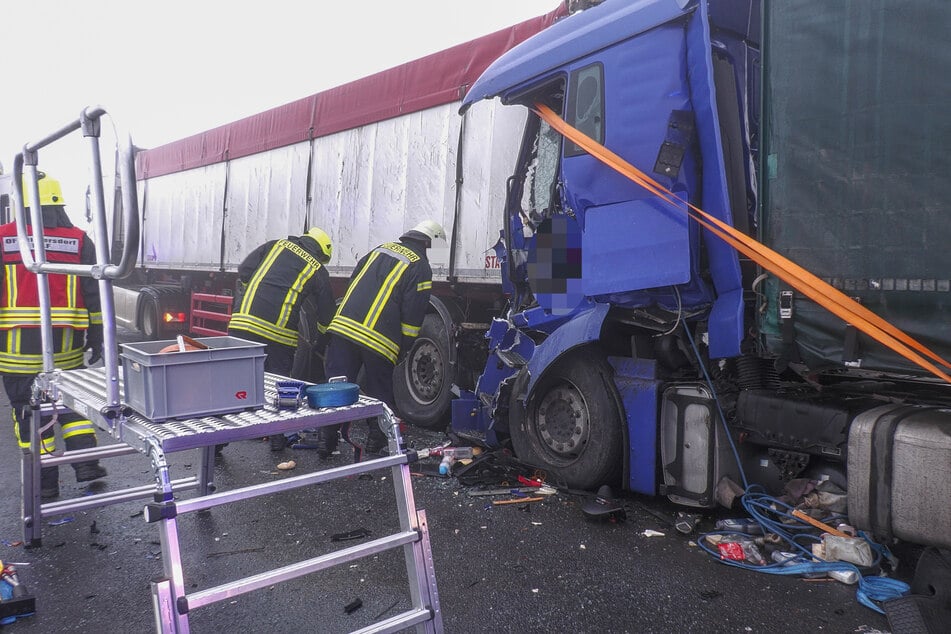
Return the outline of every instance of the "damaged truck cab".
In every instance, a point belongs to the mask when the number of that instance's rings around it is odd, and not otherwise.
[[[918,176],[919,189],[893,185],[898,162],[871,164],[860,148],[837,149],[835,143],[862,133],[862,121],[848,118],[856,108],[873,107],[894,115],[888,86],[869,103],[859,103],[861,89],[849,84],[837,95],[826,91],[836,80],[871,83],[899,70],[899,62],[867,68],[873,57],[857,45],[888,47],[900,34],[884,9],[830,6],[817,0],[775,6],[754,0],[608,0],[559,21],[497,59],[468,91],[462,109],[489,98],[530,110],[515,170],[508,182],[500,259],[508,304],[487,332],[488,359],[474,391],[463,391],[451,406],[454,431],[492,443],[510,443],[518,457],[547,471],[554,482],[589,490],[606,481],[690,506],[713,507],[723,478],[778,490],[793,478],[829,479],[848,491],[851,523],[880,535],[951,548],[951,508],[929,500],[951,498],[951,389],[861,336],[688,218],[691,205],[792,258],[916,337],[936,333],[938,351],[949,349],[947,275],[935,249],[913,264],[923,247],[914,236],[887,231],[896,211],[917,210],[921,199],[946,188],[937,173]],[[542,105],[655,180],[675,196],[673,205],[600,161],[538,116]],[[888,152],[891,139],[881,130],[865,151]],[[938,213],[929,212],[920,221],[946,235]],[[894,204],[849,200],[856,190]],[[869,235],[849,236],[842,229],[855,222]],[[910,318],[924,305],[931,323]],[[861,184],[849,181],[860,168],[870,177]],[[932,63],[948,71],[947,53]],[[928,2],[932,10],[949,14],[941,3]],[[835,125],[848,126],[850,134],[835,134]],[[937,143],[921,134],[910,142]]]

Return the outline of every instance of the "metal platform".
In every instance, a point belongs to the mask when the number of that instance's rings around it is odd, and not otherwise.
[[[248,592],[397,547],[404,549],[413,609],[365,628],[363,632],[398,632],[414,625],[419,632],[442,632],[442,625],[425,513],[415,508],[408,463],[416,459],[415,452],[403,452],[398,422],[382,402],[361,396],[354,405],[316,409],[305,406],[294,409],[278,409],[276,383],[287,378],[265,373],[266,406],[257,410],[189,419],[153,422],[123,407],[117,416],[104,399],[107,371],[101,367],[53,373],[48,379],[48,394],[56,399],[35,411],[33,428],[38,430],[41,419],[65,407],[84,416],[120,442],[54,456],[43,456],[36,466],[32,452],[24,453],[22,472],[24,540],[40,546],[43,518],[141,498],[153,498],[145,507],[144,520],[159,527],[165,577],[152,583],[156,630],[163,633],[187,633],[189,611]],[[196,511],[386,468],[391,469],[400,521],[400,532],[345,549],[187,595],[179,542],[177,516]],[[387,432],[390,456],[224,492],[215,492],[213,462],[216,445],[270,435],[375,418]],[[107,458],[138,452],[150,457],[155,475],[153,484],[40,504],[38,467]],[[201,451],[201,465],[196,475],[172,481],[166,454],[188,450]],[[178,499],[180,493],[197,488],[197,497]]]

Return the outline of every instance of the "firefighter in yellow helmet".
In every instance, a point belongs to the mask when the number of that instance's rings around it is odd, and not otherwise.
[[[0,226],[3,247],[0,292],[0,372],[9,401],[19,447],[26,449],[30,443],[32,385],[37,374],[43,370],[41,327],[37,277],[23,265],[17,241],[16,222]],[[101,308],[97,281],[93,278],[62,274],[48,274],[53,333],[54,366],[66,370],[84,366],[84,351],[92,349],[92,362],[101,358],[103,341]],[[95,247],[84,231],[72,225],[66,213],[60,183],[40,172],[38,183],[46,256],[49,262],[91,264],[96,262]],[[57,417],[67,451],[92,448],[97,444],[94,425],[91,421],[71,412]],[[94,460],[73,464],[77,482],[91,481],[106,476],[107,471]],[[47,499],[59,494],[58,466],[41,469],[41,496]],[[42,433],[40,453],[50,453],[55,450],[54,431],[51,427]],[[24,183],[24,207],[31,205]],[[33,234],[32,227],[27,227],[28,234]]]
[[[289,377],[294,364],[302,306],[313,302],[315,316],[312,330],[316,339],[324,334],[334,313],[335,305],[328,272],[325,266],[331,259],[333,247],[330,237],[321,229],[314,227],[301,236],[269,241],[257,247],[243,260],[238,269],[238,277],[245,287],[230,321],[228,331],[232,336],[267,344],[264,370]],[[284,449],[285,439],[282,435],[270,438],[272,451]]]
[[[363,390],[367,395],[383,401],[393,410],[393,371],[400,356],[410,348],[418,335],[428,306],[432,287],[432,271],[427,258],[427,250],[435,239],[445,239],[444,229],[434,221],[426,219],[404,233],[397,242],[388,242],[378,246],[360,260],[354,269],[346,292],[329,327],[330,336],[326,356],[325,370],[328,377],[345,376],[354,382],[361,367],[364,371]],[[378,454],[386,447],[387,439],[375,422],[369,425],[366,445],[356,449],[356,459],[361,460],[364,454]],[[328,455],[336,448],[337,428],[328,426],[320,428],[319,454]]]

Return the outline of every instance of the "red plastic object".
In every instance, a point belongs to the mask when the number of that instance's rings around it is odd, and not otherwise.
[[[720,558],[738,561],[742,561],[745,560],[745,554],[741,544],[737,542],[726,542],[724,543],[719,543],[717,546],[720,553]]]

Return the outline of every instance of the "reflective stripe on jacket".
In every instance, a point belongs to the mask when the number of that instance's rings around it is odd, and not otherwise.
[[[418,335],[430,298],[432,283],[432,272],[422,245],[414,241],[409,240],[397,243],[391,242],[378,246],[359,261],[351,277],[348,289],[328,330],[363,346],[395,363],[398,359],[401,347]]]
[[[290,238],[272,241],[260,246],[246,258],[239,269],[239,275],[247,284],[238,309],[232,316],[229,325],[229,330],[245,331],[272,342],[296,348],[301,305],[303,298],[310,294],[317,296],[325,295],[324,304],[333,304],[328,273],[312,253],[301,244],[306,238]],[[326,311],[323,324],[318,316],[317,330],[325,333],[332,312]]]
[[[18,244],[15,222],[0,226],[0,241],[2,245],[2,288],[0,292],[0,373],[15,374],[34,374],[43,370],[41,328],[37,276],[23,266]],[[82,366],[86,337],[85,331],[92,325],[101,328],[102,320],[97,282],[93,279],[61,274],[47,274],[53,331],[53,358],[56,368],[71,369]],[[71,225],[44,227],[44,243],[47,261],[74,264],[89,264],[95,261],[94,250],[84,231]],[[27,233],[32,237],[32,227],[28,226]]]

